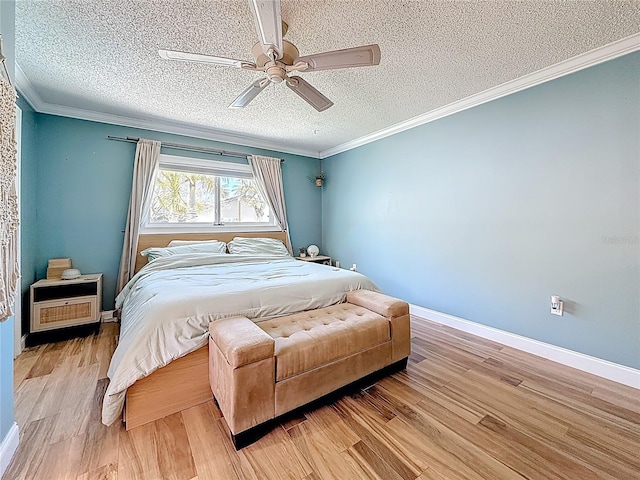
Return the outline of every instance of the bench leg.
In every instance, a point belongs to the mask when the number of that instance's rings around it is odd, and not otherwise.
[[[244,431],[237,434],[231,434],[231,439],[236,450],[239,450],[257,441],[271,431],[276,425],[282,421],[282,417],[277,417],[277,418],[270,420]]]
[[[394,370],[394,373],[402,370],[406,369],[408,362],[408,357],[406,357],[391,365],[392,367],[395,366],[397,370]]]

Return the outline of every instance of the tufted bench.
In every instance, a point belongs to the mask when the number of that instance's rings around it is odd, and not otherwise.
[[[236,448],[251,442],[261,434],[265,423],[375,372],[385,373],[405,367],[410,350],[410,326],[408,303],[392,297],[367,290],[348,292],[346,303],[272,319],[256,323],[242,316],[219,320],[210,324],[209,361],[209,377],[212,390],[231,432]]]

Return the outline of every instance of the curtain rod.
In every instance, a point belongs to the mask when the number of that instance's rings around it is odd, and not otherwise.
[[[247,158],[250,154],[214,149],[206,147],[192,146],[167,142],[161,142],[161,146],[164,147],[182,150],[200,152],[232,157]],[[139,138],[131,137],[127,137],[107,136],[108,139],[111,140],[135,143],[139,142]],[[283,158],[280,162],[284,162]]]

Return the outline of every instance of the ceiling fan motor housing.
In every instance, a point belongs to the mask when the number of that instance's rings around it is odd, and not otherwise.
[[[295,45],[288,41],[283,39],[283,56],[278,61],[288,66],[292,65],[295,60],[300,57],[298,48]],[[271,61],[267,55],[263,52],[261,44],[258,42],[252,46],[252,53],[257,67],[261,68]]]

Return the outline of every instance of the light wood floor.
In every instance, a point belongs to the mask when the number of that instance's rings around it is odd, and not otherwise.
[[[28,349],[15,362],[16,415],[20,430],[20,448],[3,478],[8,479],[251,479],[432,479],[640,479],[640,392],[443,326],[413,320],[413,352],[407,370],[383,380],[368,389],[288,421],[251,446],[237,453],[228,439],[221,414],[212,401],[127,432],[120,423],[108,428],[100,423],[101,401],[107,384],[106,369],[117,338],[117,325],[104,324],[100,335]]]

